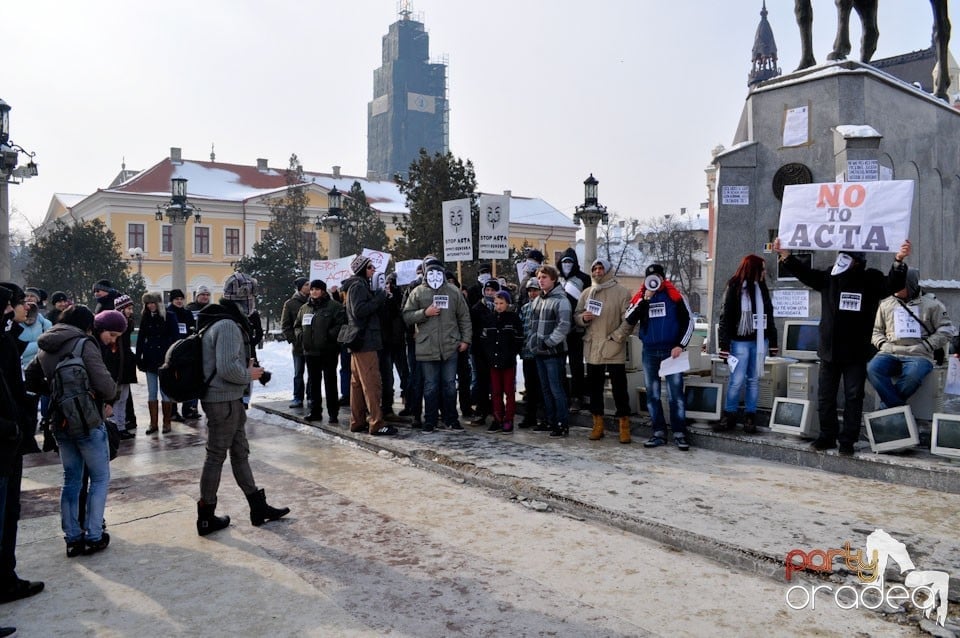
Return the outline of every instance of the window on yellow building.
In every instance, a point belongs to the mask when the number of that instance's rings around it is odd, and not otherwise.
[[[209,227],[194,226],[194,254],[210,254],[210,231]]]
[[[172,226],[168,224],[162,226],[161,235],[161,252],[166,253],[172,253]]]
[[[144,251],[145,247],[145,225],[138,223],[132,223],[128,225],[128,241],[127,239],[128,248],[139,248]]]
[[[225,254],[234,256],[240,254],[240,229],[236,228],[227,228],[225,231]]]

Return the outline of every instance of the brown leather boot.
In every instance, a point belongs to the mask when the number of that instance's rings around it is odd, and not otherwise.
[[[162,422],[162,432],[167,433],[171,432],[171,420],[174,404],[170,402],[165,401],[161,403],[163,419]]]
[[[631,443],[631,437],[629,416],[621,416],[619,419],[619,442],[623,444],[627,444]]]
[[[603,416],[601,415],[593,415],[593,428],[588,437],[591,440],[598,440],[603,438],[605,434]]]
[[[150,424],[145,434],[154,434],[158,432],[158,420],[159,414],[158,405],[158,401],[154,400],[152,401],[148,401],[148,408],[150,416]]]

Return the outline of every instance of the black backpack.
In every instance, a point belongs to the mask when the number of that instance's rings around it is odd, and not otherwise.
[[[203,370],[202,336],[218,319],[208,324],[196,333],[175,342],[167,349],[164,362],[157,372],[161,391],[174,402],[186,402],[203,398],[216,372],[215,368],[209,377],[204,377]]]
[[[82,352],[88,337],[77,337],[71,350],[58,363],[50,381],[50,390],[52,421],[53,427],[70,438],[78,438],[88,435],[90,430],[98,427],[104,421],[91,388],[88,374],[82,358]]]

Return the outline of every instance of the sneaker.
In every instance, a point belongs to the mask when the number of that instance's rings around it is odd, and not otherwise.
[[[436,426],[432,424],[423,424],[421,430],[424,433],[431,433],[435,431],[436,430]]]
[[[85,553],[85,543],[83,539],[66,543],[66,556],[69,558],[77,557]]]
[[[338,417],[333,415],[330,415],[327,422],[331,425],[338,425],[339,423]]]
[[[309,422],[322,420],[322,416],[323,415],[310,413],[304,416],[303,419]]]
[[[463,426],[461,425],[459,421],[455,421],[455,422],[449,425],[448,427],[451,431],[458,432],[463,432],[464,430]]]
[[[840,442],[838,451],[840,455],[847,456],[853,456],[855,452],[854,444],[844,442]]]
[[[384,421],[395,423],[409,423],[408,419],[401,416],[391,411],[383,414]]]
[[[44,583],[40,581],[28,581],[16,577],[12,585],[0,591],[0,603],[10,602],[30,597],[40,593],[44,588]]]
[[[531,428],[534,424],[532,423],[530,419],[525,418],[518,423],[517,422],[517,427],[522,429],[526,429]]]
[[[673,435],[673,441],[678,449],[682,451],[688,451],[690,447],[684,434],[682,433],[677,433]]]
[[[110,540],[109,533],[103,532],[101,538],[96,541],[88,541],[86,545],[86,549],[84,553],[87,555],[94,554],[104,550],[109,546]]]
[[[289,409],[299,409],[303,408],[303,404],[304,405],[302,400],[293,400],[288,406]]]
[[[486,420],[486,415],[476,414],[476,416],[470,420],[470,425],[476,425],[480,426],[485,424]]]
[[[190,420],[198,420],[202,417],[199,412],[194,410],[184,412],[185,419]]]
[[[837,446],[836,441],[832,439],[821,436],[812,442],[810,447],[815,450],[819,451],[823,451],[836,448]]]
[[[501,430],[503,426],[495,419],[494,419],[490,426],[487,429],[488,432],[497,432]]]
[[[665,436],[665,432],[655,432],[651,438],[643,444],[645,448],[653,448],[662,446],[666,444]]]
[[[544,421],[538,421],[535,426],[531,429],[538,432],[551,431],[552,428]]]
[[[123,429],[119,429],[119,435],[121,440],[127,440],[135,438],[136,434],[136,430]]]
[[[371,435],[378,436],[394,436],[398,434],[397,428],[386,424],[381,426],[377,429],[369,432]]]
[[[171,416],[171,421],[181,423],[185,422],[185,421],[184,417],[180,414],[176,412],[174,412]]]
[[[414,416],[411,425],[411,429],[423,429],[424,427],[422,420],[419,416]]]
[[[511,434],[513,431],[513,426],[512,422],[508,421],[507,421],[503,423],[503,424],[501,432],[503,434]]]
[[[413,412],[409,409],[407,408],[403,408],[398,414],[398,416],[403,417],[410,417],[414,416]]]

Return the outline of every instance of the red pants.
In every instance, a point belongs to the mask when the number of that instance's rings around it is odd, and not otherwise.
[[[492,396],[493,412],[496,421],[502,423],[514,421],[515,411],[515,393],[516,367],[499,369],[490,367],[490,376]],[[506,405],[504,408],[504,393],[506,397]]]

